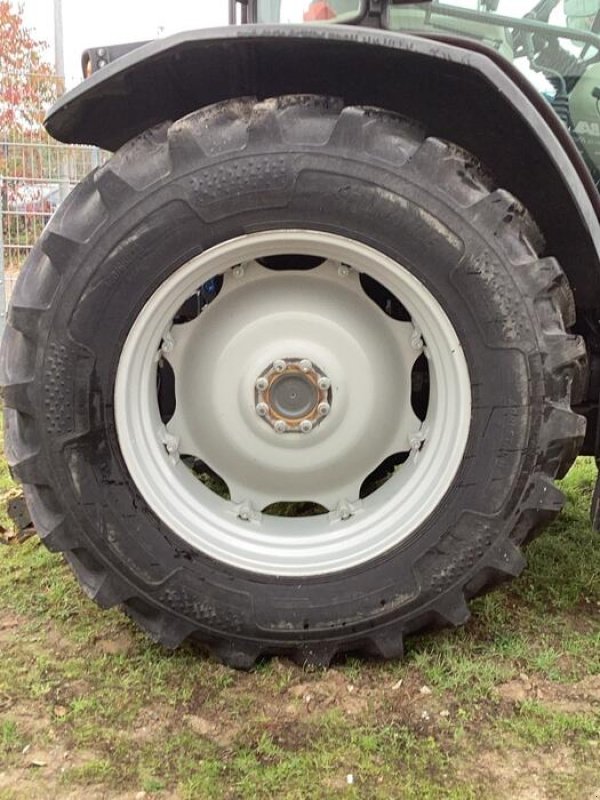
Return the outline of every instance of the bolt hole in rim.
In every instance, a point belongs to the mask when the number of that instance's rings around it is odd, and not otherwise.
[[[279,230],[246,235],[217,245],[177,269],[149,298],[129,331],[118,363],[114,399],[116,430],[123,457],[136,487],[157,516],[192,547],[230,566],[268,575],[295,576],[326,575],[362,565],[407,540],[441,502],[462,461],[470,429],[471,399],[469,372],[460,341],[441,305],[424,285],[402,265],[363,243],[333,234],[304,230]],[[311,361],[327,380],[332,411],[321,425],[304,436],[300,431],[278,435],[256,411],[256,380],[280,359]],[[413,367],[425,357],[429,374],[429,399],[424,420],[418,420],[402,387],[411,380]],[[157,368],[166,358],[175,375],[176,410],[172,419],[161,418],[157,392]],[[366,291],[364,277],[380,285],[407,310],[411,322],[383,313]],[[181,307],[211,281],[220,285],[191,323],[172,325]],[[199,480],[190,464],[195,460],[232,489],[229,501]],[[315,516],[281,517],[268,511],[288,501],[315,505]],[[390,463],[391,477],[365,492],[365,478]],[[280,269],[286,254],[311,257],[313,267]],[[215,379],[190,383],[201,362]],[[364,388],[360,380],[370,368],[374,376]],[[256,484],[263,472],[269,479],[266,486]],[[381,443],[396,438],[390,453]],[[263,265],[274,257],[278,269]],[[196,390],[205,395],[196,407]]]

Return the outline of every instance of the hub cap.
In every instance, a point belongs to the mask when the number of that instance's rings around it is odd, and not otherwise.
[[[118,437],[127,466],[140,492],[159,518],[191,546],[233,566],[262,573],[293,576],[326,574],[362,564],[404,541],[435,510],[450,485],[464,454],[470,423],[470,381],[460,342],[443,309],[423,284],[399,264],[362,243],[334,235],[308,231],[275,231],[253,234],[224,243],[200,255],[173,273],[147,302],[130,331],[120,358],[115,389],[115,413]],[[219,280],[220,289],[194,318],[182,319],[181,309],[189,298]],[[168,367],[174,377],[174,408],[166,414],[157,394],[157,381]],[[313,517],[275,516],[268,511],[283,506],[287,514],[298,502],[325,513]],[[303,270],[280,268],[286,254],[308,256],[318,265]],[[217,479],[221,496],[210,488]]]
[[[308,359],[285,358],[276,360],[256,381],[256,412],[278,433],[310,433],[331,411],[331,380]]]

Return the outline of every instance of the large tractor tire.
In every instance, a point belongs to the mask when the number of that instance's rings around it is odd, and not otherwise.
[[[24,490],[38,533],[49,549],[62,552],[89,596],[104,607],[119,605],[156,640],[169,647],[195,639],[229,665],[249,668],[261,655],[278,654],[319,665],[346,651],[397,658],[406,635],[427,626],[463,624],[469,616],[468,599],[523,570],[522,545],[558,512],[564,499],[552,480],[565,474],[583,441],[585,421],[571,410],[586,379],[585,345],[567,330],[574,324],[574,299],[556,260],[540,256],[544,244],[532,219],[515,198],[495,187],[474,159],[454,145],[425,136],[419,125],[375,108],[349,107],[330,97],[294,96],[258,102],[252,99],[231,100],[143,133],[77,186],[49,224],[17,283],[1,356],[8,459]]]

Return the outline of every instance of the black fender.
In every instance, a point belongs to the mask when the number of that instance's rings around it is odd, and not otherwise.
[[[274,26],[254,25],[187,32],[151,42],[116,60],[65,95],[49,112],[45,127],[54,138],[67,143],[92,144],[112,151],[145,129],[168,119],[176,120],[198,108],[228,98],[252,95],[262,98],[290,93],[312,93],[341,96],[349,103],[373,105],[400,112],[423,122],[431,134],[453,141],[477,156],[494,174],[499,184],[519,198],[530,210],[545,234],[548,252],[558,257],[570,280],[579,310],[600,309],[600,198],[589,173],[566,130],[549,105],[507,60],[469,40],[440,40],[351,26],[316,25]]]

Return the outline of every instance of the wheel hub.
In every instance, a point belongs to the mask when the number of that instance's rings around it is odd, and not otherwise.
[[[331,380],[308,359],[286,358],[276,360],[256,379],[255,388],[256,413],[277,433],[309,433],[329,415],[331,408]]]

